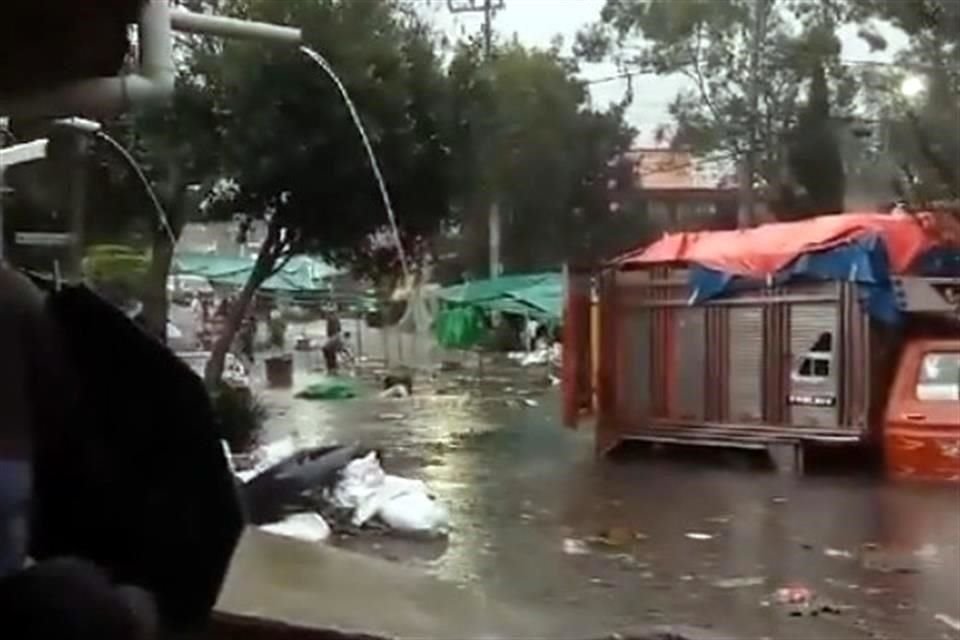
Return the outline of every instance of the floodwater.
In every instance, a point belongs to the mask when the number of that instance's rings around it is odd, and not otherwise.
[[[381,534],[339,540],[338,544],[418,568],[455,583],[466,584],[490,596],[562,620],[570,633],[611,632],[655,623],[703,626],[733,638],[826,639],[867,638],[916,639],[960,638],[960,562],[960,489],[895,485],[870,477],[812,476],[797,478],[758,468],[735,453],[683,462],[655,452],[614,461],[594,459],[590,430],[575,432],[560,427],[557,392],[535,376],[517,376],[487,369],[484,383],[466,380],[473,371],[455,372],[419,389],[415,398],[400,400],[358,399],[334,402],[296,401],[285,392],[265,392],[274,414],[269,426],[272,438],[294,431],[332,442],[360,441],[382,449],[387,471],[424,479],[450,510],[454,530],[446,543],[399,539]],[[818,615],[799,615],[775,601],[774,592],[786,586],[804,586],[831,607]]]

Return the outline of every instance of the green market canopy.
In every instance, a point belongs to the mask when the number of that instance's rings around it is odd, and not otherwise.
[[[563,298],[563,286],[561,273],[548,272],[535,274],[510,275],[491,280],[472,281],[442,289],[437,294],[440,301],[447,307],[460,306],[472,306],[483,310],[527,316],[543,321],[552,322],[559,322],[562,316]]]
[[[194,275],[206,278],[214,285],[242,287],[248,279],[254,267],[255,259],[246,257],[233,257],[194,253],[176,254],[172,271],[176,275]],[[274,292],[297,293],[328,290],[330,278],[340,273],[337,269],[326,263],[308,256],[294,256],[282,268],[263,283],[261,289]]]
[[[563,306],[563,286],[561,274],[549,272],[536,274],[510,275],[491,280],[472,281],[442,289],[436,294],[442,308],[436,319],[435,330],[440,345],[451,348],[468,348],[481,344],[488,332],[486,316],[493,311],[527,317],[550,324],[560,323]]]

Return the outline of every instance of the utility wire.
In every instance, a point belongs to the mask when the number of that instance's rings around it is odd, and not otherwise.
[[[853,67],[874,67],[923,70],[932,71],[948,69],[949,65],[940,65],[917,63],[876,61],[852,59],[841,59],[837,62],[842,66]],[[645,68],[637,68],[623,71],[615,74],[593,78],[581,78],[582,83],[588,85],[607,83],[645,75],[661,75],[659,72]]]

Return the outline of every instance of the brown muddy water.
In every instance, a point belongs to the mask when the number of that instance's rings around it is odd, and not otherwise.
[[[414,567],[498,599],[561,620],[571,633],[593,633],[654,624],[680,624],[711,628],[736,638],[797,640],[861,638],[923,640],[960,638],[960,488],[894,485],[868,476],[813,475],[802,478],[779,475],[732,453],[682,460],[653,451],[614,461],[594,459],[590,430],[573,432],[560,427],[558,393],[536,375],[488,369],[482,383],[449,373],[406,400],[377,400],[374,380],[357,399],[327,402],[293,400],[290,392],[263,392],[273,414],[268,427],[270,439],[294,432],[335,443],[362,442],[382,449],[387,471],[425,480],[450,511],[453,530],[446,543],[404,539],[380,533],[338,539],[335,544]],[[778,603],[777,589],[796,586],[815,597],[811,607],[789,607]]]

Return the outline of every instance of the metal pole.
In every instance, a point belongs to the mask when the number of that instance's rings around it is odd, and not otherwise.
[[[489,242],[489,278],[494,279],[499,277],[501,271],[500,258],[501,220],[495,184],[491,192],[492,201],[490,205],[488,216]],[[492,0],[484,0],[484,25],[483,29],[484,45],[484,55],[488,68],[491,59],[493,34],[492,30],[493,4]]]
[[[41,159],[46,156],[47,139],[43,138],[26,143],[17,144],[4,148],[0,148],[0,261],[5,258],[5,250],[3,234],[4,221],[3,200],[6,189],[4,179],[4,170],[9,166]]]
[[[741,206],[738,218],[738,227],[749,227],[755,220],[755,195],[753,185],[756,173],[758,139],[758,113],[760,86],[760,65],[761,51],[766,29],[767,15],[767,0],[755,0],[750,50],[748,89],[747,93],[749,125],[747,147],[742,163],[741,184]]]
[[[483,12],[483,38],[484,58],[489,64],[493,49],[493,21],[496,11],[504,8],[504,0],[447,0],[448,9],[453,13],[474,13]],[[494,279],[500,275],[501,270],[501,257],[500,253],[501,235],[501,219],[499,206],[496,193],[496,185],[488,185],[491,201],[487,212],[489,244],[489,278]],[[492,136],[488,134],[485,139],[489,140]]]
[[[6,189],[4,179],[4,168],[2,159],[0,159],[0,263],[4,262],[5,256],[4,248],[5,250],[4,217],[4,205],[5,191]]]
[[[69,168],[70,179],[69,188],[69,209],[72,235],[70,275],[79,280],[83,277],[84,237],[86,200],[87,190],[86,157],[89,140],[83,133],[71,133],[73,147],[72,162],[73,166]]]
[[[4,212],[4,201],[6,188],[4,178],[4,166],[3,155],[0,153],[0,264],[2,264],[5,258],[5,236],[4,231],[5,227]],[[0,118],[0,150],[4,145],[3,137],[6,131],[7,121],[5,118]]]

